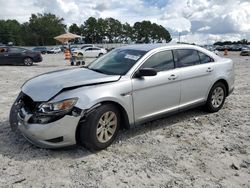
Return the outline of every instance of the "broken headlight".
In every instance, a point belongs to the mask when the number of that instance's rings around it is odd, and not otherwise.
[[[60,113],[65,113],[69,111],[73,108],[76,103],[78,99],[79,98],[70,98],[72,99],[67,99],[62,101],[51,103],[52,102],[42,103],[39,107],[38,112],[43,113],[51,114]]]

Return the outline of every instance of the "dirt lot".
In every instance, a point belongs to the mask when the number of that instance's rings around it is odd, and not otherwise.
[[[44,62],[32,67],[14,66],[0,66],[0,180],[0,187],[184,187],[205,187],[230,187],[234,188],[241,187],[250,187],[250,61],[250,57],[240,57],[238,53],[229,53],[229,56],[236,62],[236,76],[235,91],[226,101],[224,108],[217,113],[209,114],[199,109],[192,110],[166,118],[148,123],[129,130],[121,131],[116,142],[107,149],[97,153],[92,153],[79,146],[70,149],[56,150],[47,150],[34,147],[23,138],[12,133],[9,127],[8,118],[9,110],[24,81],[43,72],[65,68],[72,68],[63,59],[63,54],[55,55],[50,54],[44,56]]]

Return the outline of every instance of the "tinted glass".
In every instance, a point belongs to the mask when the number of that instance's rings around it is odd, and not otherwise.
[[[195,65],[200,63],[199,56],[198,57],[198,52],[196,50],[188,49],[178,49],[180,50],[176,50],[176,51],[178,58],[178,64],[177,62],[178,67],[183,67]]]
[[[205,54],[201,52],[198,51],[198,52],[200,59],[200,63],[203,64],[211,62],[215,61],[214,60]]]
[[[98,48],[92,48],[92,50],[101,50]]]
[[[113,50],[107,54],[99,58],[88,66],[89,69],[106,74],[115,75],[125,75],[131,68],[146,52],[144,51],[139,50],[123,49],[117,49]]]
[[[89,48],[85,49],[85,51],[91,51],[92,49],[93,48]]]
[[[10,52],[15,53],[21,53],[25,51],[25,49],[19,48],[10,48]]]
[[[159,52],[153,55],[143,64],[141,68],[153,68],[157,70],[155,71],[162,71],[172,69],[174,68],[174,64],[172,52],[171,50],[167,50],[169,51],[165,51]]]

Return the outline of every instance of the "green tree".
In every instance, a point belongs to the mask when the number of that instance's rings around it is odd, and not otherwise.
[[[83,29],[85,36],[85,42],[88,43],[96,43],[97,29],[97,21],[94,17],[90,17],[84,22]]]
[[[20,45],[24,43],[23,42],[21,32],[21,24],[16,20],[0,20],[0,42],[3,43],[7,44],[8,42],[12,42],[16,45]]]
[[[36,14],[38,15],[32,14],[31,16],[28,24],[29,30],[32,34],[33,33],[34,38],[33,43],[34,41],[34,45],[50,45],[55,44],[56,40],[55,42],[54,37],[61,34],[65,32],[66,27],[67,26],[63,24],[63,18],[60,18],[56,17],[56,15],[48,13],[49,14],[45,13],[46,14]]]
[[[136,22],[133,27],[134,31],[134,36],[137,43],[142,43],[159,42],[163,42],[164,39],[167,42],[171,41],[171,37],[169,33],[163,26],[153,23],[153,24],[149,21],[143,21],[141,22]]]
[[[83,34],[82,33],[82,31],[80,27],[79,28],[77,24],[73,23],[74,24],[70,25],[69,30],[69,32],[79,35]]]
[[[124,24],[122,24],[122,37],[124,42],[127,43],[130,41],[134,40],[134,36],[133,34],[134,32],[132,27],[127,22]]]
[[[119,42],[119,39],[122,34],[122,26],[121,22],[113,18],[107,18],[105,19],[107,23],[107,33],[106,33],[110,43],[117,42]]]
[[[96,37],[97,43],[102,43],[103,39],[105,38],[107,34],[108,24],[106,20],[101,18],[100,17],[97,21],[97,29],[96,27],[97,31],[97,35]]]

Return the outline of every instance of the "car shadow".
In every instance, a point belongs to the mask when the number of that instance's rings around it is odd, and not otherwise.
[[[37,159],[60,158],[66,158],[75,159],[85,157],[92,154],[94,154],[97,152],[91,152],[83,147],[78,145],[70,147],[58,149],[42,149],[35,146],[31,144],[22,136],[20,132],[15,132],[11,131],[8,120],[0,122],[0,138],[1,136],[0,145],[0,155],[4,156],[8,158],[17,160],[18,161],[24,161]],[[184,112],[178,113],[174,115],[163,118],[145,123],[146,124],[137,125],[132,128],[128,130],[121,130],[119,133],[117,138],[111,147],[113,148],[118,147],[120,142],[125,142],[129,139],[148,132],[155,130],[166,128],[183,121],[189,119],[195,118],[201,116],[208,114],[199,108],[195,109],[189,110]]]
[[[175,125],[186,120],[198,118],[199,117],[208,114],[202,107],[197,107],[199,108],[192,109],[174,114],[172,115],[167,115],[164,117],[160,118],[156,120],[150,121],[146,123],[142,124],[136,125],[130,129],[126,130],[121,130],[116,140],[115,144],[117,144],[120,142],[124,142],[128,139],[132,137],[138,136],[155,130],[167,128]]]

